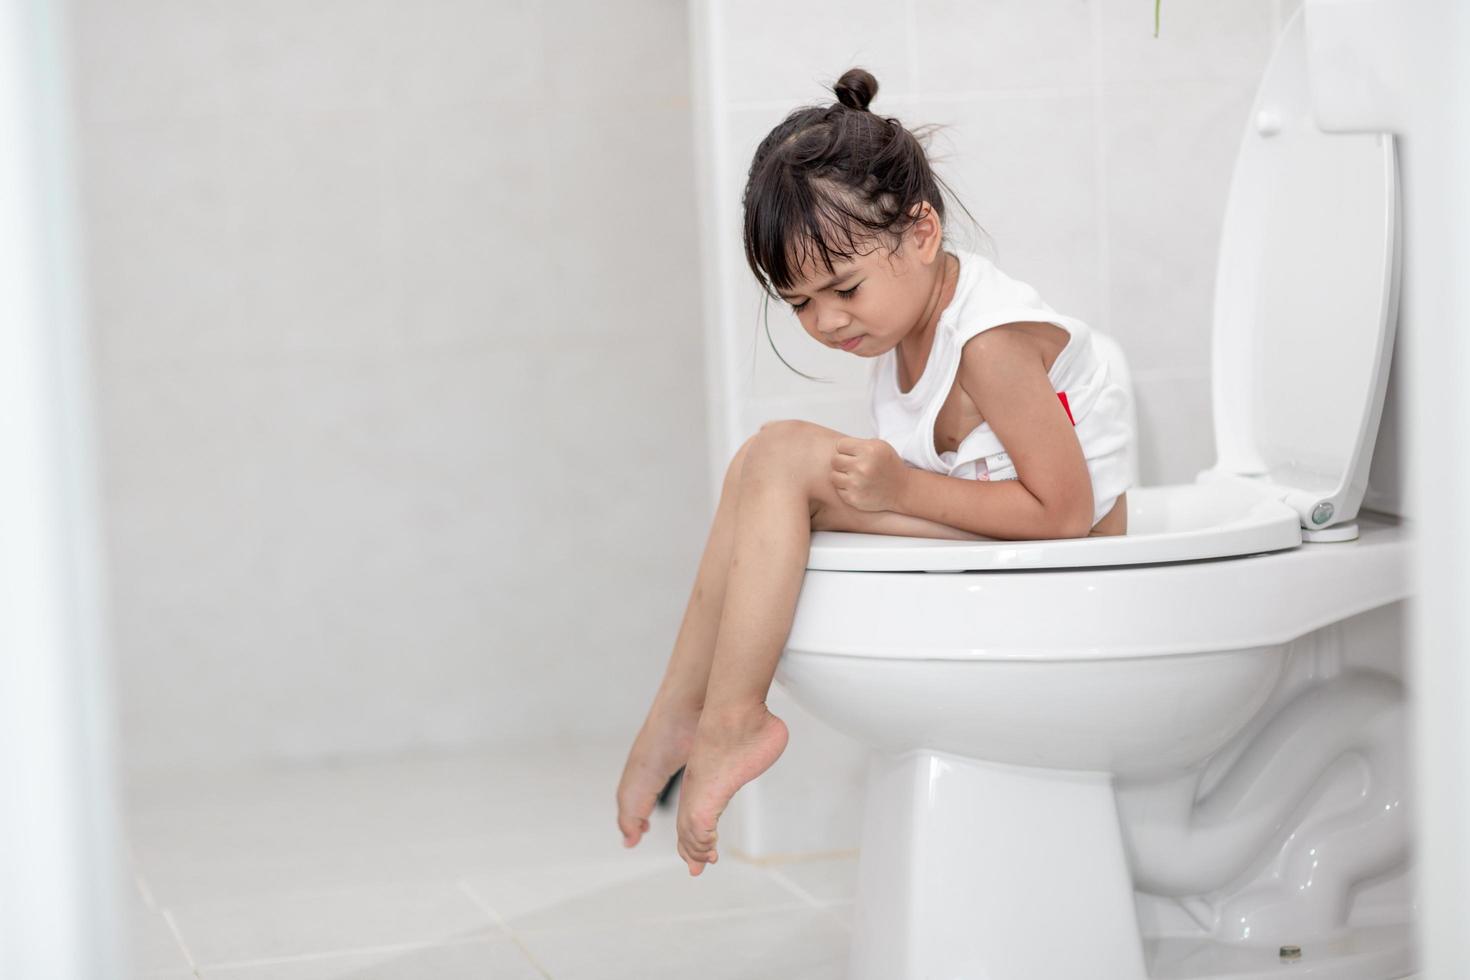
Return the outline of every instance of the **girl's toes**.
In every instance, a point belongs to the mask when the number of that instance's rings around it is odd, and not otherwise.
[[[650,825],[646,818],[637,818],[630,815],[620,814],[617,821],[620,830],[623,836],[625,847],[631,847],[637,844],[644,833],[648,832]]]
[[[706,849],[692,842],[687,838],[681,837],[678,847],[679,856],[685,860],[689,867],[691,875],[696,876],[700,874],[708,861],[709,853]]]
[[[691,853],[684,849],[681,849],[680,854],[688,867],[691,876],[698,876],[704,868],[704,862],[697,860]]]

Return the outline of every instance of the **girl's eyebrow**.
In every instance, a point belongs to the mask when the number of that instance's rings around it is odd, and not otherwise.
[[[833,286],[837,283],[843,280],[857,271],[855,267],[851,267],[838,273],[821,286],[814,291],[820,292]],[[782,293],[778,291],[778,295],[787,300],[802,294],[792,294]]]

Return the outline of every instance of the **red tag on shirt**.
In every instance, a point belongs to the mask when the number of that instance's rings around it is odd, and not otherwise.
[[[1069,420],[1074,427],[1076,424],[1071,412],[1065,392],[1057,392],[1058,396],[1068,416]]]

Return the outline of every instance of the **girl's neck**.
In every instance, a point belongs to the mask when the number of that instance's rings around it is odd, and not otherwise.
[[[906,365],[927,361],[927,350],[932,349],[932,339],[938,320],[953,298],[957,285],[960,261],[950,253],[942,252],[943,257],[924,309],[916,325],[900,343]],[[910,377],[917,377],[916,373],[911,370]]]

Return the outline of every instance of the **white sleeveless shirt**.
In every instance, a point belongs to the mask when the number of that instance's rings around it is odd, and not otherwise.
[[[972,430],[953,452],[938,453],[933,442],[936,418],[954,385],[963,345],[972,337],[995,326],[1020,321],[1052,322],[1066,330],[1070,337],[1047,374],[1072,422],[1091,476],[1094,502],[1093,525],[1105,516],[1129,485],[1127,457],[1132,439],[1126,416],[1127,391],[1110,380],[1107,361],[1098,355],[1091,339],[1091,328],[1081,320],[1056,313],[1031,286],[1005,275],[987,257],[955,248],[961,266],[954,296],[940,316],[926,366],[909,392],[898,389],[896,348],[876,357],[870,378],[870,403],[876,432],[911,466],[964,479],[999,480],[1019,478],[1001,442],[985,421]]]

